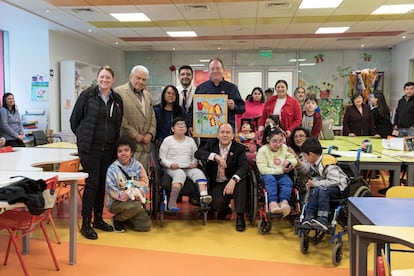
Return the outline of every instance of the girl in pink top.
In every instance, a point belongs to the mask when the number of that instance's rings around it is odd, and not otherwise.
[[[252,119],[251,121],[254,125],[255,129],[253,130],[256,131],[258,127],[257,122],[258,119],[254,120],[254,119],[259,117],[262,115],[265,99],[263,91],[260,87],[255,87],[252,91],[251,95],[245,102],[245,111],[240,117],[237,121],[237,125],[239,129],[240,132],[241,130],[241,122],[243,118],[248,118]]]

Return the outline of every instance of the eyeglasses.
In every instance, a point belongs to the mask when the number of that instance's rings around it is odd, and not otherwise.
[[[295,139],[301,138],[305,138],[307,136],[303,134],[300,135],[295,135],[294,138]]]
[[[280,144],[284,142],[284,140],[282,139],[270,139],[270,141],[271,143]]]

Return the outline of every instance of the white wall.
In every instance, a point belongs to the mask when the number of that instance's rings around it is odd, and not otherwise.
[[[403,93],[403,87],[406,82],[414,80],[410,78],[410,74],[409,70],[410,64],[410,59],[414,59],[414,40],[411,40],[400,44],[396,46],[392,49],[392,55],[391,78],[391,90],[393,97],[391,101],[390,106],[396,107],[395,106],[398,100],[402,97]]]
[[[9,91],[15,95],[16,104],[22,114],[28,109],[49,109],[49,102],[36,102],[31,100],[31,84],[32,76],[37,75],[49,76],[49,54],[48,31],[48,23],[32,15],[14,8],[1,2],[0,3],[0,29],[9,32],[9,54],[8,58],[10,62],[10,72],[9,79],[4,80],[8,83]]]
[[[99,65],[109,65],[114,69],[117,80],[116,84],[126,83],[126,77],[124,61],[124,53],[118,49],[102,45],[95,41],[72,32],[62,31],[48,31],[52,28],[57,29],[54,25],[38,17],[15,8],[0,1],[0,29],[9,32],[9,48],[10,76],[8,80],[10,91],[5,91],[15,94],[16,102],[22,114],[28,109],[45,109],[49,116],[49,128],[60,131],[60,88],[59,62],[65,60],[77,60],[86,63]],[[44,102],[31,101],[31,81],[33,75],[44,75],[49,82],[49,100]],[[49,69],[54,69],[54,77],[49,79]]]
[[[120,50],[102,45],[88,38],[84,38],[76,34],[64,32],[51,31],[49,34],[50,62],[50,68],[54,70],[54,76],[51,80],[50,85],[54,95],[60,95],[60,77],[65,77],[60,75],[60,62],[66,60],[75,60],[80,62],[99,66],[108,65],[114,70],[115,76],[115,82],[114,87],[127,81],[127,77],[125,72],[124,57],[124,53]],[[55,114],[55,116],[51,116],[50,121],[51,129],[60,130],[60,97],[55,96],[51,100],[51,114]]]

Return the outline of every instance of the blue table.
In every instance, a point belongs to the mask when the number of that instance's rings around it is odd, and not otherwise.
[[[351,226],[359,224],[385,226],[403,226],[414,227],[414,212],[412,212],[414,205],[414,199],[400,199],[376,197],[350,197],[348,200],[348,228],[350,248],[350,276],[363,276],[367,275],[367,263],[366,256],[357,261],[356,247],[357,249],[356,239]],[[378,255],[381,248],[377,248],[377,253]]]

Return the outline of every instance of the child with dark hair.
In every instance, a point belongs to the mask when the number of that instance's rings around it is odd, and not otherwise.
[[[166,172],[172,179],[172,184],[168,206],[168,210],[175,212],[180,211],[177,207],[177,199],[187,177],[197,184],[200,192],[200,202],[206,205],[211,204],[212,198],[207,191],[207,179],[202,170],[198,169],[198,161],[194,156],[194,154],[197,150],[197,145],[193,139],[185,135],[187,128],[185,118],[178,117],[173,120],[171,129],[173,134],[165,138],[160,147],[159,156],[162,166],[166,168]]]
[[[124,232],[126,222],[130,225],[133,230],[138,231],[149,231],[151,227],[151,220],[142,204],[145,204],[145,196],[147,192],[149,183],[148,177],[145,169],[140,162],[133,158],[136,145],[134,141],[128,136],[121,136],[116,143],[117,160],[112,163],[107,170],[106,179],[106,208],[114,215],[113,220],[114,232]]]
[[[322,154],[322,148],[320,142],[315,138],[308,138],[303,144],[301,148],[303,154],[305,158],[311,164],[311,170],[314,176],[306,182],[306,187],[309,191],[309,196],[305,211],[305,216],[303,224],[311,225],[311,226],[325,230],[328,230],[328,215],[330,198],[335,199],[340,197],[342,191],[344,191],[347,186],[348,178],[339,166],[336,165],[336,160],[333,156],[326,154]]]
[[[256,158],[256,163],[263,180],[268,195],[269,209],[272,214],[282,214],[285,218],[290,212],[289,199],[290,199],[293,187],[293,183],[288,174],[297,165],[297,161],[294,155],[288,151],[288,147],[284,143],[285,139],[284,136],[279,128],[272,125],[270,125],[265,128],[263,140],[264,145],[259,149]]]
[[[302,118],[302,122],[301,126],[306,129],[311,133],[312,137],[314,137],[318,138],[322,129],[322,118],[320,113],[315,111],[317,110],[318,104],[316,97],[310,96],[308,96],[304,101],[304,109]]]

